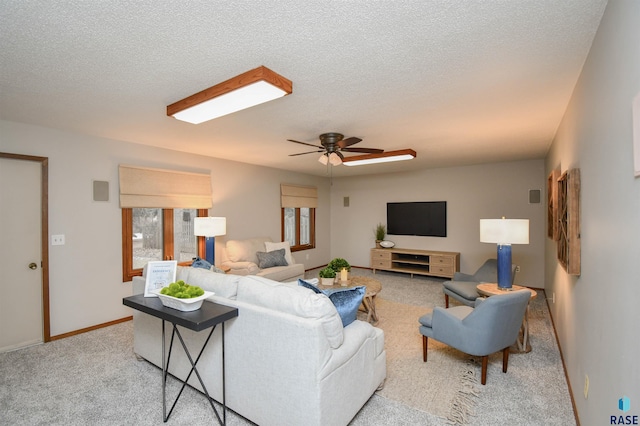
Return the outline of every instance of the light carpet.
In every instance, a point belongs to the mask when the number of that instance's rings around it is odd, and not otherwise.
[[[0,425],[162,425],[161,375],[158,369],[145,362],[136,361],[132,351],[132,322],[127,322],[42,345],[0,354]],[[388,375],[385,388],[375,393],[351,422],[351,426],[392,425],[445,425],[457,392],[461,387],[455,377],[469,365],[474,376],[480,375],[480,365],[468,364],[466,355],[430,341],[429,363],[422,363],[421,340],[418,330],[418,317],[434,307],[443,305],[441,281],[392,273],[378,273],[357,269],[354,273],[379,279],[383,286],[377,301],[380,318],[379,326],[385,331],[385,343],[388,359]],[[543,293],[531,303],[530,322],[532,352],[510,356],[508,374],[502,374],[500,353],[490,357],[487,386],[478,385],[478,396],[471,399],[477,404],[471,415],[461,421],[472,425],[554,425],[563,426],[576,424],[560,358]],[[201,395],[191,388],[187,388],[168,424],[177,425],[215,424],[215,417]],[[252,423],[233,413],[228,413],[228,425],[248,425]],[[176,392],[178,388],[176,381],[169,381],[171,392]],[[439,366],[440,358],[449,366]],[[440,370],[445,372],[440,379],[437,375]]]
[[[529,320],[531,352],[522,354],[511,354],[507,374],[502,374],[502,356],[500,352],[490,355],[486,385],[478,384],[481,371],[480,359],[466,355],[431,339],[429,343],[428,362],[423,363],[421,336],[418,331],[418,317],[437,306],[444,307],[444,296],[442,292],[442,279],[389,272],[374,273],[365,269],[355,269],[352,273],[378,279],[383,285],[377,299],[380,320],[377,326],[385,330],[385,348],[387,352],[387,380],[384,389],[375,394],[401,403],[406,406],[437,415],[437,420],[427,424],[510,425],[553,425],[562,426],[575,425],[576,421],[562,363],[544,293],[540,290],[537,297],[530,302]],[[469,389],[455,369],[456,365],[461,366],[462,376],[468,370],[472,384]],[[437,371],[444,368],[450,369],[441,381]],[[403,357],[403,362],[393,362]],[[387,314],[390,323],[385,323]],[[384,312],[388,306],[391,312]]]
[[[385,331],[385,349],[387,353],[387,377],[384,388],[376,394],[449,420],[452,424],[465,424],[473,413],[478,393],[477,380],[474,365],[469,365],[470,357],[435,340],[430,341],[428,364],[422,361],[422,339],[418,329],[417,318],[430,310],[420,306],[397,303],[379,297],[375,304],[381,321],[376,325]]]

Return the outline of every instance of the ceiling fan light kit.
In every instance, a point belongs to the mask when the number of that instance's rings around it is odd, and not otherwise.
[[[402,149],[404,150],[390,151],[386,152],[369,154],[344,158],[342,162],[345,166],[356,166],[379,163],[410,160],[416,157],[416,152],[411,149]]]
[[[276,99],[292,93],[292,82],[264,66],[260,66],[172,104],[167,107],[167,115],[193,124],[197,124]]]

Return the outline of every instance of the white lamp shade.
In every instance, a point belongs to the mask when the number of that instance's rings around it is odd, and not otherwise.
[[[226,233],[226,217],[195,217],[194,220],[194,235],[196,236],[213,237],[227,234]]]
[[[509,244],[529,244],[529,219],[506,219],[480,219],[480,241],[486,243]]]

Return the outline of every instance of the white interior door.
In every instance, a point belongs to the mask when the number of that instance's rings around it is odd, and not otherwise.
[[[41,237],[41,179],[42,167],[40,163],[35,161],[27,161],[0,157],[0,346],[0,352],[11,350],[43,342],[42,252]]]

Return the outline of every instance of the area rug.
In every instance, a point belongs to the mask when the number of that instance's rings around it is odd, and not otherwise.
[[[378,297],[375,302],[379,320],[377,326],[385,331],[385,348],[387,356],[387,377],[384,388],[376,393],[381,396],[405,404],[413,408],[430,413],[447,420],[451,424],[467,424],[473,414],[479,392],[476,366],[473,358],[434,340],[430,340],[428,362],[424,364],[422,356],[422,336],[418,330],[418,318],[431,310],[430,308],[394,302]]]

